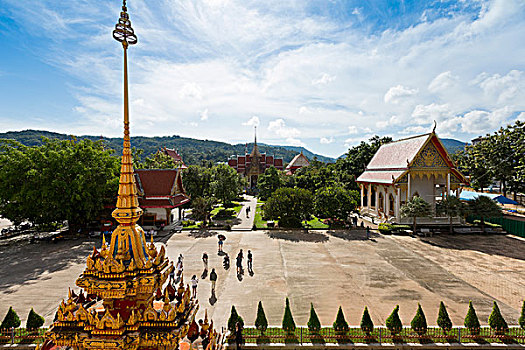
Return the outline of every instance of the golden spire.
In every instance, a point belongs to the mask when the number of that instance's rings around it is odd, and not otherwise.
[[[128,84],[127,61],[127,50],[129,45],[133,45],[137,43],[137,38],[131,25],[127,11],[126,1],[124,0],[120,17],[113,33],[113,38],[122,43],[124,54],[124,128],[123,151],[121,162],[121,170],[119,184],[118,196],[116,208],[113,212],[112,215],[120,224],[113,233],[111,241],[110,251],[113,256],[118,259],[127,260],[134,259],[138,267],[142,267],[143,263],[146,259],[143,230],[136,223],[142,214],[142,211],[139,206],[135,182],[130,141],[129,120]]]

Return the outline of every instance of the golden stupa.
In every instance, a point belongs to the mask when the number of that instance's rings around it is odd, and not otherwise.
[[[113,38],[122,43],[124,54],[124,137],[117,205],[112,214],[119,224],[113,233],[109,246],[104,239],[100,251],[95,250],[87,258],[85,270],[76,281],[76,285],[84,290],[77,294],[70,290],[68,301],[62,301],[58,309],[55,322],[47,333],[43,349],[56,347],[71,347],[75,349],[177,349],[180,341],[190,332],[195,333],[195,315],[198,309],[198,301],[191,298],[190,288],[182,283],[176,289],[169,282],[166,288],[162,289],[174,268],[165,255],[164,245],[158,250],[153,243],[146,244],[143,228],[136,224],[143,212],[138,203],[130,144],[128,96],[127,52],[129,45],[137,44],[137,38],[131,26],[125,0],[124,0],[119,20],[113,32]],[[206,320],[198,334],[205,339],[209,349],[215,348],[216,333]]]

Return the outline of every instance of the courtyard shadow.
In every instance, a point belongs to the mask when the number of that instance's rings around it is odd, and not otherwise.
[[[316,232],[306,232],[302,230],[288,230],[284,231],[281,230],[277,231],[269,231],[265,233],[272,239],[280,239],[295,242],[304,242],[323,243],[329,240],[329,237],[324,234]]]
[[[218,234],[218,232],[207,229],[201,229],[197,230],[191,230],[189,234],[190,237],[197,238],[206,238],[214,236]]]
[[[520,240],[507,237],[503,235],[442,235],[420,239],[421,242],[437,247],[446,249],[469,250],[476,251],[490,255],[496,255],[525,261],[525,241]]]
[[[55,243],[49,242],[42,242],[32,243],[26,242],[2,246],[0,257],[0,287],[0,291],[4,291],[13,286],[25,284],[37,279],[46,278],[41,275],[48,275],[54,272],[66,269],[73,264],[80,264],[85,263],[86,257],[93,252],[93,246],[100,248],[101,242],[99,239],[83,238],[70,239],[62,240]]]
[[[331,230],[327,231],[328,235],[349,241],[367,241],[366,232],[365,230]],[[378,233],[370,232],[369,236],[371,236],[369,240],[373,242],[377,242],[377,239],[381,236]]]

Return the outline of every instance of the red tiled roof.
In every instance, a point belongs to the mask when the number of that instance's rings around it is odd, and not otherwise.
[[[309,164],[309,162],[306,156],[301,152],[302,153],[297,154],[288,165],[286,168],[289,169],[293,168],[296,169],[304,166],[308,166]]]
[[[413,160],[421,148],[425,143],[431,134],[425,134],[423,135],[388,143],[383,145],[382,145],[373,157],[367,167],[367,170],[382,169],[392,169],[407,168],[407,164]]]
[[[367,170],[357,178],[357,182],[383,183],[389,184],[393,184],[396,179],[404,173],[404,170],[387,170],[379,171]]]
[[[139,206],[142,208],[173,208],[175,207],[168,198],[162,199],[140,199],[139,197]]]
[[[180,156],[176,150],[167,148],[163,148],[162,150],[165,154],[169,156],[173,159],[175,163],[180,163],[180,168],[183,169],[187,169],[187,167],[184,163],[181,156]]]
[[[177,173],[177,169],[136,169],[135,173],[138,178],[137,184],[143,192],[145,196],[166,196],[170,195],[176,178]]]

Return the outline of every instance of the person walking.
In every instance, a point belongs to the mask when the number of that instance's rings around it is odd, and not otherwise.
[[[195,300],[197,295],[197,290],[198,280],[196,276],[197,275],[193,275],[190,282],[191,282],[192,290],[192,296]]]
[[[242,270],[242,255],[240,252],[237,256],[236,260],[237,274],[241,274]]]
[[[236,350],[241,350],[241,346],[243,342],[242,328],[240,322],[236,322],[235,329],[235,334]]]
[[[219,238],[218,241],[218,252],[223,252],[223,239]]]
[[[253,260],[253,256],[250,249],[249,251],[248,249],[247,260],[247,267],[249,271],[252,271],[253,269],[253,264],[252,266]]]
[[[204,264],[205,270],[208,270],[208,256],[206,252],[204,252],[202,258],[202,260]]]
[[[212,293],[216,292],[215,291],[215,287],[217,279],[217,273],[216,273],[214,268],[212,268],[212,270],[210,274],[210,279],[212,287]]]
[[[366,237],[368,241],[370,237],[370,228],[368,225],[366,228]]]

